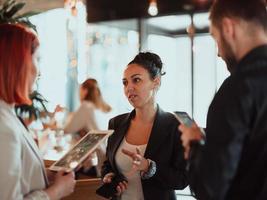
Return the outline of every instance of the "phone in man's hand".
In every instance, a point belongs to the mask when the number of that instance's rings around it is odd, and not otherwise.
[[[191,127],[194,122],[194,121],[188,114],[188,113],[180,111],[174,111],[175,116],[180,123],[186,125],[187,127]]]

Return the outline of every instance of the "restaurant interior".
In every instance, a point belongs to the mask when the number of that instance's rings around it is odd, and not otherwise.
[[[212,2],[211,0],[85,0],[29,0],[25,1],[17,0],[26,3],[18,13],[35,12],[28,18],[31,23],[35,25],[40,43],[38,62],[38,78],[34,87],[36,94],[33,98],[33,104],[31,108],[17,108],[22,119],[29,120],[28,125],[46,161],[47,166],[59,159],[73,146],[73,135],[65,135],[62,131],[68,114],[76,110],[80,106],[79,95],[79,85],[88,78],[97,79],[103,98],[113,109],[108,113],[96,113],[96,120],[100,129],[106,130],[109,119],[115,116],[133,110],[123,93],[122,74],[129,61],[140,51],[149,51],[157,53],[162,58],[164,70],[166,74],[162,79],[161,88],[157,94],[157,102],[165,110],[171,112],[179,110],[187,112],[201,127],[205,127],[208,107],[214,95],[222,83],[229,74],[224,62],[217,55],[217,47],[209,32],[209,19],[208,11]],[[91,177],[81,176],[77,183],[74,193],[65,199],[88,199],[93,200],[102,199],[94,193],[101,181],[99,177]],[[193,200],[188,187],[184,190],[176,190],[177,198],[181,200]],[[5,0],[0,0],[0,7]]]

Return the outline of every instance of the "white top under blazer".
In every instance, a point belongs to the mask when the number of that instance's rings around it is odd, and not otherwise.
[[[140,151],[142,156],[143,156],[146,149],[147,144],[141,145],[135,145],[131,144],[126,141],[126,138],[124,138],[120,145],[118,149],[115,157],[116,163],[120,172],[126,177],[128,182],[127,189],[123,192],[121,196],[121,200],[144,200],[143,190],[142,188],[140,172],[138,171],[133,171],[132,168],[132,159],[128,156],[122,153],[122,149],[125,149],[136,153],[136,149],[137,147]]]

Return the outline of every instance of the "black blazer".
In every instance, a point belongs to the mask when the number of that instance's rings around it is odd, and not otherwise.
[[[239,63],[224,82],[215,96],[209,108],[207,119],[206,134],[206,145],[202,146],[195,145],[194,151],[191,153],[189,178],[191,187],[199,200],[267,200],[267,44],[256,48],[248,53]]]
[[[186,163],[183,156],[183,149],[180,138],[180,133],[177,129],[179,123],[174,116],[170,113],[165,112],[158,107],[152,130],[144,156],[156,162],[157,170],[154,176],[146,180],[142,180],[142,186],[145,200],[153,200],[157,199],[164,200],[175,200],[176,198],[174,189],[182,189],[187,186]],[[123,114],[114,118],[109,121],[109,129],[114,129],[113,135],[108,139],[107,152],[107,159],[104,163],[102,169],[102,176],[110,172],[114,172],[116,174],[120,173],[115,162],[115,155],[120,144],[128,130],[131,120],[135,115],[135,109],[131,113]]]

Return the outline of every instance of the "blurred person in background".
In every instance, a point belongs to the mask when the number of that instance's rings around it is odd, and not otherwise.
[[[99,111],[103,113],[107,113],[111,111],[111,108],[103,99],[100,89],[96,80],[90,77],[81,84],[79,93],[80,95],[80,107],[74,112],[70,114],[64,127],[64,133],[78,133],[80,137],[84,136],[88,131],[93,130],[100,130],[96,117],[96,112]],[[106,146],[104,142],[97,149],[95,154],[91,154],[92,160],[88,159],[84,164],[84,171],[88,171],[89,175],[95,175],[100,176],[101,167],[105,158],[105,150]],[[95,167],[91,168],[92,166],[96,166],[96,170]]]
[[[64,127],[64,132],[69,133],[73,133],[77,132],[82,136],[91,130],[97,130],[100,128],[99,127],[96,120],[95,113],[96,110],[99,110],[104,113],[107,113],[111,111],[111,107],[104,101],[99,87],[97,82],[95,79],[89,78],[82,83],[80,87],[80,107],[73,113],[72,113]]]
[[[210,12],[210,21],[211,19],[210,31],[218,45],[218,53],[226,63],[227,67],[231,74],[224,82],[216,94],[209,108],[206,127],[206,140],[204,145],[204,139],[198,126],[195,124],[191,127],[187,127],[182,124],[179,128],[182,132],[182,139],[185,150],[185,156],[190,159],[189,176],[190,185],[195,193],[197,199],[202,200],[267,200],[267,164],[267,17],[266,4],[265,0],[215,0]]]
[[[39,45],[37,37],[31,30],[26,28],[21,25],[3,24],[0,27],[0,149],[1,153],[0,158],[0,199],[3,200],[17,199],[15,200],[26,199],[48,199],[53,200],[60,199],[72,193],[75,185],[74,174],[72,173],[64,174],[64,172],[53,173],[45,170],[44,165],[37,146],[25,127],[17,117],[14,110],[14,105],[27,104],[32,104],[29,98],[29,94],[35,81],[37,72],[36,65],[36,51]]]
[[[102,171],[103,183],[110,183],[115,176],[124,177],[126,181],[121,181],[117,186],[117,193],[112,199],[131,200],[172,200],[176,199],[175,189],[184,189],[187,185],[186,163],[183,157],[183,148],[180,139],[180,132],[176,129],[179,124],[173,114],[163,111],[156,102],[155,97],[161,83],[161,76],[165,74],[162,70],[162,63],[160,57],[154,53],[146,52],[141,52],[130,62],[124,71],[122,82],[124,86],[124,93],[130,103],[134,108],[133,112],[120,115],[110,120],[109,125],[109,129],[114,129],[114,133],[108,138],[107,153],[107,159],[104,163]]]

